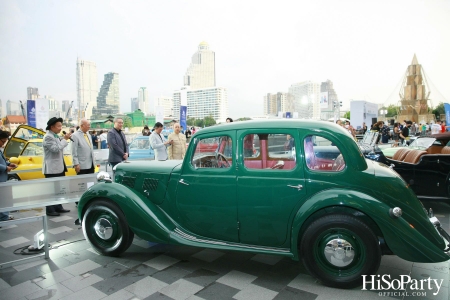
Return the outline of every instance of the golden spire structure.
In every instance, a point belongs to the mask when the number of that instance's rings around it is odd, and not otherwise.
[[[400,98],[399,103],[399,112],[397,120],[401,122],[404,120],[410,120],[417,123],[428,122],[434,119],[434,115],[428,113],[428,108],[429,94],[426,79],[422,71],[422,67],[418,62],[415,53],[411,63],[407,68],[402,86],[399,94]]]

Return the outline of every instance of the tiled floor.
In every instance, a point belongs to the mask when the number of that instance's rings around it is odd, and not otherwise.
[[[334,289],[326,287],[309,275],[301,264],[289,259],[266,255],[150,243],[136,238],[129,250],[120,257],[115,258],[98,255],[84,239],[81,228],[72,224],[76,218],[76,209],[73,204],[64,206],[72,211],[59,217],[50,217],[48,222],[49,228],[49,240],[53,248],[50,251],[50,259],[29,262],[0,270],[0,299],[132,299],[255,299],[259,300],[282,299],[379,299],[391,296],[398,299],[409,298],[399,295],[378,296],[378,292],[361,290],[362,286],[351,290]],[[390,274],[392,279],[408,274],[417,279],[443,279],[442,287],[437,295],[433,295],[433,291],[427,291],[426,296],[415,296],[410,298],[419,299],[449,299],[449,263],[429,264],[412,263],[393,256],[384,256],[378,274]],[[12,254],[15,249],[31,244],[32,237],[42,226],[40,222],[0,228],[0,263],[23,258],[25,256]],[[430,203],[441,222],[446,230],[449,230],[450,206],[437,203]],[[43,210],[32,210],[13,213],[16,218],[40,214]]]

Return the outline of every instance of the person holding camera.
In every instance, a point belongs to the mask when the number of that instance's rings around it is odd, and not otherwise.
[[[167,141],[163,135],[161,133],[163,129],[163,124],[159,122],[157,122],[154,127],[154,130],[149,139],[151,147],[154,149],[155,155],[155,160],[162,161],[164,161],[168,159],[168,155],[167,148],[174,142],[171,140]]]

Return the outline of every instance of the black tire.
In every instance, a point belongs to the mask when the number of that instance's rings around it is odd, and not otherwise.
[[[83,216],[82,226],[85,237],[96,251],[102,255],[113,256],[118,256],[127,250],[133,241],[134,234],[129,227],[122,211],[115,203],[108,200],[101,199],[99,200],[94,200],[87,208]]]
[[[303,234],[299,247],[299,251],[304,265],[310,273],[324,284],[331,287],[346,288],[353,288],[362,285],[362,275],[368,275],[375,274],[378,269],[381,258],[381,251],[378,240],[372,230],[364,223],[353,216],[341,214],[336,214],[332,215],[326,215],[311,223]]]

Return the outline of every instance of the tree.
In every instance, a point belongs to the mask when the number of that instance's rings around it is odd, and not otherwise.
[[[347,119],[350,119],[350,111],[347,111],[344,115],[343,117]]]
[[[195,122],[195,126],[199,127],[203,127],[204,125],[204,119],[196,119]]]
[[[445,112],[444,103],[440,102],[435,108],[435,109],[432,110],[432,113],[435,115],[437,120],[439,120],[441,114],[445,114]]]
[[[187,125],[190,126],[195,126],[196,122],[196,119],[193,117],[188,117],[187,120]]]
[[[391,117],[393,117],[397,115],[398,113],[399,107],[392,104],[387,107],[387,111],[386,118]]]
[[[133,127],[132,121],[130,117],[124,117],[123,120],[124,124],[123,122],[123,127],[126,128],[128,127],[129,128]]]
[[[204,123],[205,127],[208,127],[216,124],[216,122],[212,116],[211,115],[204,118]]]

